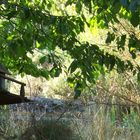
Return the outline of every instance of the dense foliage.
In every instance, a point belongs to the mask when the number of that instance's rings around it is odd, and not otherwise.
[[[107,31],[106,46],[109,46],[112,42],[116,43],[117,52],[119,53],[127,48],[133,59],[137,59],[137,53],[140,48],[140,39],[139,35],[140,21],[140,0],[67,0],[63,1],[47,0],[3,0],[0,4],[0,53],[0,62],[5,64],[10,70],[14,72],[30,74],[34,76],[42,76],[46,78],[58,76],[62,72],[63,60],[57,53],[58,48],[71,56],[72,61],[68,69],[70,76],[68,79],[69,84],[75,87],[76,96],[80,96],[81,89],[89,83],[95,83],[99,75],[107,70],[111,71],[114,67],[119,72],[129,69],[136,75],[140,68],[138,64],[134,65],[129,59],[123,59],[114,53],[111,53],[107,51],[102,47],[96,44],[87,42],[80,41],[79,34],[85,32],[86,27],[92,29],[96,26]],[[38,65],[34,62],[30,56],[34,54],[37,51],[43,52]],[[51,69],[48,69],[41,67],[44,62],[53,65]],[[120,21],[123,20],[128,21],[131,28],[130,30]],[[115,25],[119,25],[124,29],[121,32]],[[140,81],[140,73],[138,73],[138,78]]]

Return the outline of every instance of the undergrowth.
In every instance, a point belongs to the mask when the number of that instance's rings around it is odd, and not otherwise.
[[[116,72],[112,72],[112,73],[105,76],[100,77],[96,85],[92,85],[87,88],[82,95],[79,100],[82,100],[82,103],[84,103],[84,110],[80,114],[76,115],[71,112],[70,118],[62,115],[58,122],[56,122],[56,118],[59,118],[59,115],[54,114],[50,117],[47,112],[38,120],[34,118],[38,117],[32,112],[27,112],[24,110],[17,111],[11,110],[7,107],[1,107],[0,114],[0,139],[3,140],[39,140],[139,140],[140,134],[140,113],[139,108],[140,98],[139,96],[140,92],[138,83],[136,82],[136,78],[130,73],[116,74]],[[63,99],[72,99],[70,95],[68,98],[68,92],[73,94],[73,90],[69,88],[67,84],[61,85],[66,82],[62,77],[61,82],[59,80],[60,86],[58,83],[50,87],[53,95],[57,94],[63,97]],[[40,116],[42,115],[40,111]]]

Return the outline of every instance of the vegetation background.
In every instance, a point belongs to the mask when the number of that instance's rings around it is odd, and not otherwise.
[[[48,113],[46,110],[42,111],[39,107],[34,111],[35,106],[30,109],[29,105],[25,108],[21,106],[1,106],[0,129],[0,138],[6,140],[10,139],[53,140],[103,140],[139,140],[140,122],[140,90],[139,86],[140,82],[140,64],[139,60],[140,40],[140,4],[139,0],[99,0],[47,0],[0,0],[0,63],[2,63],[8,68],[15,78],[26,83],[26,96],[31,97],[55,98],[70,102],[66,106],[67,111],[61,114],[58,112]],[[19,87],[10,82],[10,91],[14,93],[19,93]],[[74,107],[78,104],[78,108]]]

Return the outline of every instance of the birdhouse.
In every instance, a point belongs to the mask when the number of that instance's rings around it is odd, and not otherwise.
[[[25,97],[25,92],[24,88],[26,85],[25,83],[21,82],[10,77],[7,76],[11,75],[9,71],[1,64],[0,65],[0,105],[13,104],[25,102],[30,102],[30,100]],[[11,93],[10,92],[6,90],[5,85],[5,79],[16,83],[21,85],[20,94],[21,95],[18,95]]]

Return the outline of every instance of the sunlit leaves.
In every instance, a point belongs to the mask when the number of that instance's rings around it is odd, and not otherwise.
[[[75,98],[79,97],[81,93],[83,88],[89,84],[87,83],[95,83],[98,78],[100,74],[104,73],[104,69],[108,69],[109,72],[115,68],[118,72],[122,72],[127,69],[133,70],[134,68],[131,61],[124,61],[120,58],[114,54],[108,53],[99,46],[95,44],[91,44],[87,42],[83,42],[79,39],[79,35],[85,31],[85,29],[89,27],[91,30],[97,28],[108,29],[107,37],[105,41],[106,45],[116,43],[118,50],[125,50],[126,45],[128,45],[129,51],[132,56],[132,58],[136,58],[136,52],[140,50],[140,45],[139,36],[134,35],[133,30],[129,33],[123,26],[123,30],[118,33],[117,30],[113,30],[113,26],[120,25],[120,20],[125,19],[130,21],[130,26],[136,27],[138,30],[140,23],[139,4],[139,0],[107,0],[109,1],[101,0],[66,0],[63,4],[67,9],[69,5],[74,5],[74,13],[71,17],[65,8],[60,10],[59,6],[57,1],[49,0],[33,0],[35,1],[25,0],[27,1],[21,0],[15,1],[9,0],[8,3],[0,7],[1,24],[0,27],[0,39],[1,45],[0,56],[1,56],[0,60],[5,63],[8,67],[14,71],[19,71],[19,73],[23,73],[30,74],[36,77],[41,76],[45,77],[47,80],[50,77],[56,77],[60,75],[62,71],[62,61],[60,57],[61,56],[57,56],[56,51],[57,48],[64,51],[69,54],[73,61],[69,65],[68,72],[71,76],[67,80],[70,86],[74,88],[75,92]],[[38,65],[28,57],[28,53],[34,54],[34,50],[38,50],[39,52],[43,53],[41,57],[39,58]],[[43,69],[44,62],[45,63],[51,64],[51,68]],[[44,55],[43,51],[46,50]]]
[[[123,7],[121,7],[121,8],[118,13],[117,13],[120,18],[124,18],[125,19],[130,20],[131,16],[131,11],[130,11]]]
[[[14,36],[15,35],[9,35],[7,38],[8,42],[9,41],[13,40]]]
[[[72,88],[74,88],[75,84],[75,78],[73,77],[68,77],[67,80],[68,85]]]
[[[78,73],[82,76],[84,80],[81,82],[79,83],[89,82],[94,83],[97,78],[98,80],[98,77],[102,71],[102,66],[99,65],[101,58],[103,58],[102,56],[104,55],[102,51],[99,50],[98,46],[94,45],[91,45],[87,43],[83,44],[80,44],[82,45],[78,47],[78,45],[75,49],[74,52],[78,52],[80,53],[76,53],[74,54],[73,52],[73,58],[75,58],[72,62],[70,66],[69,67],[69,72],[72,73]],[[75,77],[76,78],[77,74]],[[103,59],[102,61],[104,61]],[[81,78],[80,79],[81,81]]]

